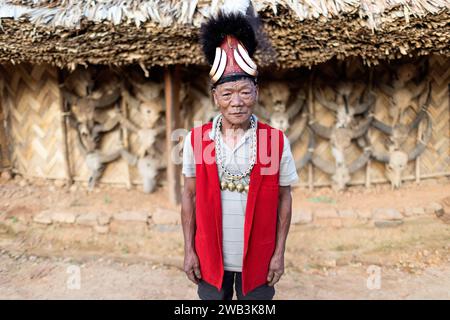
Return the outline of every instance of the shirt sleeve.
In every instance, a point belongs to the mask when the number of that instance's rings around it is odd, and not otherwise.
[[[282,156],[280,163],[279,182],[279,186],[287,186],[292,185],[298,182],[299,178],[297,172],[294,159],[291,150],[290,143],[286,135],[283,133],[284,144]]]
[[[194,177],[196,176],[195,169],[195,160],[192,146],[191,141],[191,132],[189,132],[185,137],[184,141],[183,152],[182,173],[183,174],[187,177]]]

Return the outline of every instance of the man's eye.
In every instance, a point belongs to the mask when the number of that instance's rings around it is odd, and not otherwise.
[[[225,93],[221,95],[224,97],[228,97],[232,94],[228,93]]]

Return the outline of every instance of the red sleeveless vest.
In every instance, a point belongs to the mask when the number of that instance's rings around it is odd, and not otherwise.
[[[242,286],[244,295],[267,282],[269,264],[275,248],[277,220],[279,181],[279,168],[283,147],[283,136],[282,132],[258,121],[257,126],[257,159],[250,176],[250,183],[245,213],[243,266],[242,271]],[[192,129],[191,142],[194,152],[196,167],[196,223],[195,246],[200,264],[202,279],[221,290],[224,271],[222,252],[222,215],[220,185],[217,165],[215,161],[214,141],[210,139],[209,133],[212,128],[212,122]],[[275,169],[268,175],[266,169],[273,165]],[[263,149],[267,145],[267,152]],[[275,152],[271,158],[273,149]]]

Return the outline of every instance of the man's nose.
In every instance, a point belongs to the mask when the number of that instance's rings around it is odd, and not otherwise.
[[[232,97],[230,104],[231,107],[241,107],[243,104],[243,102],[241,98],[238,93],[234,93],[233,92]]]

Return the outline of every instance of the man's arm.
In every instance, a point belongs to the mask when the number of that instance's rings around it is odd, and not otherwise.
[[[269,287],[276,284],[284,273],[284,257],[285,247],[286,241],[290,226],[292,210],[291,186],[279,186],[279,199],[277,219],[277,226],[276,243],[275,250],[273,255],[269,266],[269,270],[267,279]]]
[[[182,196],[181,211],[181,219],[184,237],[185,252],[184,263],[184,270],[190,280],[196,284],[201,277],[199,262],[195,249],[195,232],[196,228],[195,209],[195,201],[196,177],[185,177],[184,188]]]

